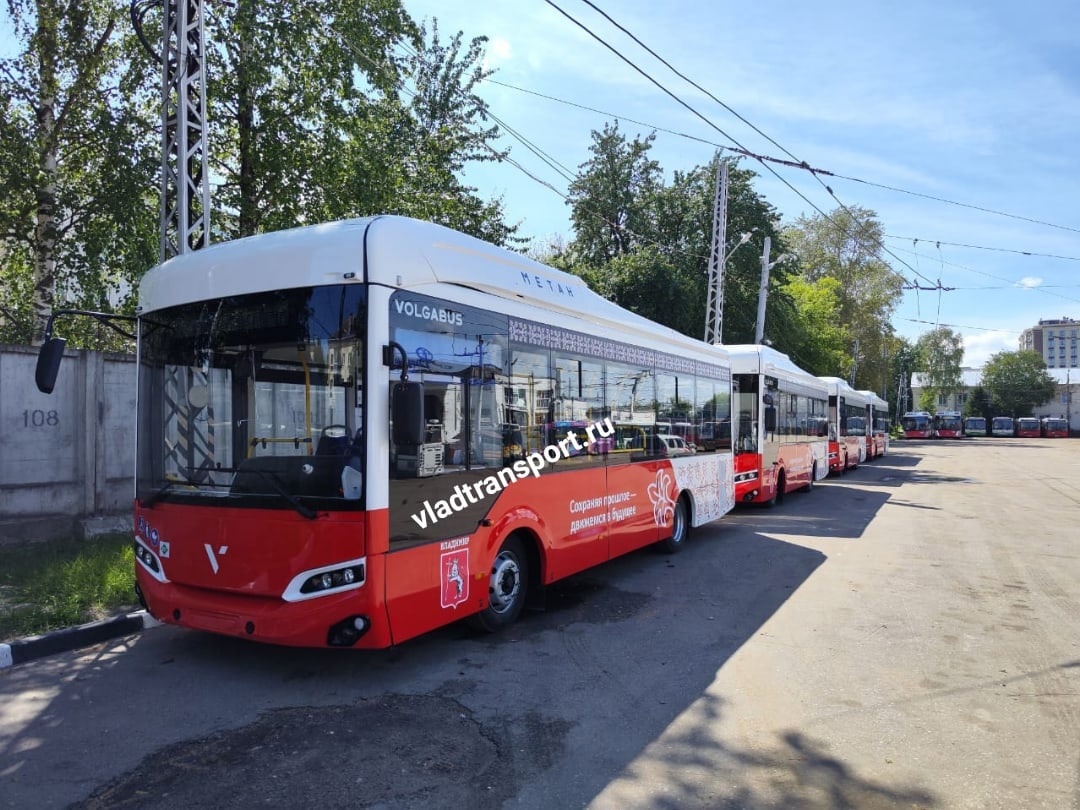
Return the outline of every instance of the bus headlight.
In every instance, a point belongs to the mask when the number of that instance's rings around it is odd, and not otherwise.
[[[363,558],[303,572],[294,577],[281,597],[286,601],[300,601],[362,587],[365,581],[365,558]]]

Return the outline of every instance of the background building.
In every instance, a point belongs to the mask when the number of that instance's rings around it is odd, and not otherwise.
[[[1019,340],[1019,350],[1033,350],[1042,356],[1049,370],[1057,368],[1080,368],[1078,356],[1078,337],[1080,337],[1080,321],[1064,318],[1040,320],[1038,325],[1024,330]]]

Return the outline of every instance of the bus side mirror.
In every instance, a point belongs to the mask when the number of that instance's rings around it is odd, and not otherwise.
[[[776,406],[766,406],[764,409],[764,428],[767,433],[774,433],[776,429],[777,417]]]
[[[423,401],[423,384],[419,382],[402,381],[394,384],[392,389],[391,401],[392,437],[395,445],[414,446],[424,443],[425,427]]]
[[[66,343],[64,338],[50,338],[40,348],[36,367],[35,378],[37,387],[42,393],[49,394],[53,392]]]

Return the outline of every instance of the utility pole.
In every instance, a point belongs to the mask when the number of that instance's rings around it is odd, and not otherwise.
[[[771,238],[766,236],[764,240],[764,247],[761,262],[761,278],[759,292],[754,344],[762,344],[764,337],[764,327],[770,270],[781,262],[793,257],[793,254],[784,253],[778,256],[774,261],[770,262]]]
[[[766,236],[764,240],[764,247],[761,262],[761,279],[759,291],[754,343],[761,344],[764,336],[764,326],[769,275],[770,268],[769,259],[771,248],[771,237]]]

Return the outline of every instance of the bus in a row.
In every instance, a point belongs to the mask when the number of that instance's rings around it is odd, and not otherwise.
[[[733,417],[737,426],[734,450],[735,500],[740,503],[777,503],[789,492],[798,489],[811,489],[817,481],[828,475],[828,435],[827,388],[824,381],[799,368],[785,355],[767,346],[757,345],[726,345],[730,357],[733,379]]]
[[[1044,417],[1041,421],[1041,436],[1047,438],[1068,438],[1070,433],[1068,420],[1063,417]]]
[[[146,609],[162,622],[269,643],[313,647],[385,648],[467,616],[486,631],[506,626],[551,583],[646,545],[677,551],[693,527],[717,520],[740,500],[770,502],[826,476],[839,439],[845,467],[865,460],[868,412],[864,395],[810,376],[771,348],[710,346],[626,311],[592,291],[581,279],[443,227],[396,216],[376,216],[249,237],[174,257],[145,275],[134,325],[137,338],[134,532],[137,590]],[[38,366],[38,387],[51,393],[64,349],[49,323]]]
[[[960,413],[956,411],[939,411],[934,416],[934,433],[939,438],[949,438],[958,439],[964,436],[962,417]]]
[[[900,421],[901,427],[905,438],[911,439],[934,438],[933,417],[928,411],[910,411],[903,414]]]

